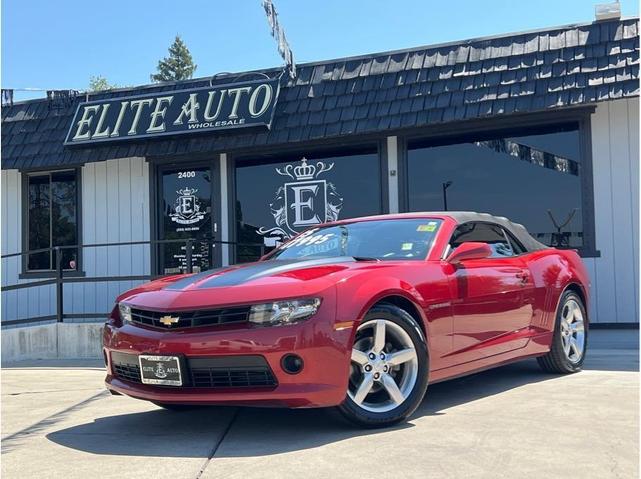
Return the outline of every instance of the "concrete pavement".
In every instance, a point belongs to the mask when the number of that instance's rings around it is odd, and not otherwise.
[[[135,399],[107,395],[102,386],[104,372],[98,362],[70,361],[16,363],[2,369],[2,478],[61,478],[196,478],[369,477],[474,478],[519,477],[630,478],[639,476],[639,388],[638,331],[592,332],[592,346],[583,372],[568,376],[544,375],[532,360],[429,387],[425,401],[408,423],[388,430],[360,430],[344,423],[328,410],[291,410],[212,407],[174,413]]]

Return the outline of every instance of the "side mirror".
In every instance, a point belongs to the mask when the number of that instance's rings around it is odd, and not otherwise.
[[[455,265],[467,260],[482,259],[489,257],[494,253],[488,244],[480,242],[464,242],[454,250],[447,259],[448,263]]]

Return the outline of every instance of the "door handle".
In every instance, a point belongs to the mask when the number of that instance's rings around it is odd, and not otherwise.
[[[512,267],[504,267],[502,268],[498,268],[498,270],[500,273],[509,274],[513,273],[516,274],[522,273],[522,271],[520,268]]]
[[[530,276],[529,273],[525,272],[517,272],[515,276],[519,279],[520,279],[523,284],[527,283],[529,279]]]

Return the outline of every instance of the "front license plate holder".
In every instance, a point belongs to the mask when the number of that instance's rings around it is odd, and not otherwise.
[[[180,356],[143,355],[138,356],[141,375],[141,380],[143,384],[174,386],[183,386],[183,380]]]

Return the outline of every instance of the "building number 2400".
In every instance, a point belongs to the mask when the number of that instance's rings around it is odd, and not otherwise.
[[[178,177],[179,179],[188,178],[193,178],[196,176],[196,172],[194,171],[186,171],[184,172],[178,172]]]

